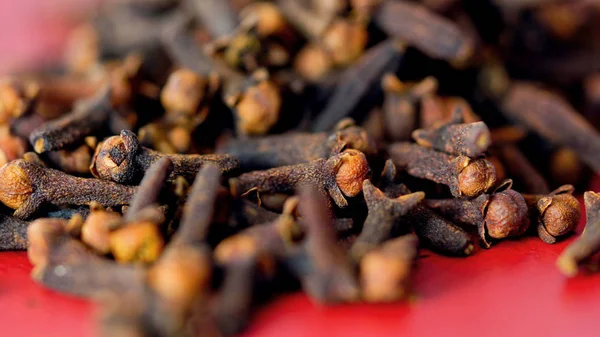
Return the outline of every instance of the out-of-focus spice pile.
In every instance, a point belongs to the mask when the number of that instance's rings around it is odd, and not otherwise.
[[[281,293],[301,288],[318,304],[399,301],[410,294],[411,273],[421,246],[452,257],[478,254],[479,247],[490,249],[504,240],[533,234],[550,245],[569,236],[580,219],[580,204],[572,194],[585,191],[590,176],[600,170],[600,9],[596,1],[421,0],[311,0],[247,1],[240,0],[120,0],[111,2],[72,33],[63,63],[53,69],[11,76],[0,83],[0,179],[0,250],[28,250],[33,278],[48,287],[99,301],[99,325],[104,336],[228,336],[243,330],[256,306]],[[556,265],[566,274],[573,277],[581,267],[597,267],[596,252],[600,251],[600,199],[595,192],[584,192],[587,228],[561,255]]]

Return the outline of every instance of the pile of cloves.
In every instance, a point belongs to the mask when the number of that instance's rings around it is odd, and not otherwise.
[[[574,195],[586,188],[593,173],[600,173],[600,6],[592,1],[410,0],[152,0],[121,0],[109,2],[71,34],[63,63],[54,68],[4,77],[0,86],[0,250],[28,250],[33,279],[50,288],[96,300],[100,306],[99,325],[103,336],[217,336],[237,334],[246,326],[256,306],[278,294],[302,288],[316,303],[391,302],[411,295],[411,277],[422,246],[443,255],[466,257],[501,244],[502,240],[534,235],[549,245],[569,237],[580,220],[580,203]],[[558,268],[573,277],[581,267],[596,268],[600,242],[600,197],[592,191],[584,193],[587,228],[559,257]]]

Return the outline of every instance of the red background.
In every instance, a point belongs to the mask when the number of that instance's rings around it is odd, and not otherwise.
[[[600,275],[582,275],[572,279],[564,278],[555,267],[555,259],[569,241],[550,246],[535,238],[527,238],[519,241],[507,241],[499,243],[490,250],[478,252],[466,259],[443,257],[426,251],[422,252],[415,278],[415,298],[409,302],[386,305],[372,305],[360,304],[344,306],[322,307],[314,305],[303,294],[294,294],[283,297],[257,312],[252,324],[244,335],[250,337],[307,336],[540,336],[598,336],[600,313]],[[0,253],[0,336],[51,336],[69,337],[94,336],[93,307],[88,302],[44,289],[29,278],[31,267],[24,253]],[[0,4],[0,75],[59,59],[66,32],[80,16],[99,0],[3,0]],[[600,181],[596,181],[594,190],[600,190]]]

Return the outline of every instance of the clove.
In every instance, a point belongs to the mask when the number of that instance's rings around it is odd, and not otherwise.
[[[575,190],[572,185],[564,185],[547,194],[533,195],[523,195],[529,207],[534,222],[535,220],[538,235],[545,243],[555,243],[559,238],[564,237],[574,230],[580,219],[580,206],[578,200],[572,194]]]
[[[202,166],[208,163],[216,163],[224,173],[230,172],[239,166],[237,159],[228,155],[182,155],[178,154],[168,155],[141,146],[135,134],[128,130],[122,130],[120,136],[110,137],[97,147],[90,169],[93,175],[100,178],[126,184],[134,184],[140,180],[144,172],[155,162],[167,156],[173,163],[173,169],[167,180],[173,181],[176,176],[182,176],[187,179],[193,178]]]
[[[484,158],[472,159],[465,156],[454,156],[413,144],[400,142],[392,144],[388,148],[389,154],[395,165],[402,169],[404,169],[412,176],[429,180],[448,186],[453,196],[457,197],[462,196],[475,197],[488,190],[495,184],[496,178],[496,173],[492,164]]]
[[[317,186],[322,193],[327,193],[334,201],[338,207],[343,208],[348,205],[346,198],[355,196],[362,191],[362,182],[370,173],[369,166],[363,153],[359,151],[350,149],[327,159],[318,159],[307,163],[288,166],[284,166],[262,171],[255,171],[243,174],[235,178],[231,178],[229,182],[232,195],[237,196],[243,196],[253,192],[260,194],[279,193],[290,193],[300,186],[311,184]]]
[[[15,210],[14,216],[23,219],[29,218],[45,204],[49,204],[58,206],[65,205],[87,205],[94,201],[106,206],[121,206],[127,204],[138,189],[132,186],[126,186],[97,179],[75,177],[59,171],[42,167],[36,164],[19,159],[8,163],[0,168],[0,201],[9,207]]]

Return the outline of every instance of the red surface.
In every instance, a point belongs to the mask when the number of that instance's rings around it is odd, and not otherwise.
[[[551,245],[544,244],[538,238],[528,238],[524,240],[501,242],[488,251],[480,251],[467,259],[443,257],[426,251],[420,259],[415,281],[415,299],[409,303],[382,305],[355,304],[346,306],[326,307],[315,306],[302,294],[289,295],[279,299],[257,313],[245,336],[249,337],[312,336],[344,337],[391,336],[563,336],[567,334],[577,336],[597,336],[600,317],[600,275],[583,275],[573,279],[562,277],[554,266],[556,258],[568,242]],[[46,290],[29,278],[31,267],[24,253],[0,253],[0,336],[52,336],[69,337],[94,336],[93,307],[85,301]],[[0,73],[22,69],[58,58],[65,34],[73,22],[72,17],[97,0],[2,0],[0,4]]]
[[[409,302],[386,305],[359,304],[324,307],[314,305],[302,293],[284,296],[258,312],[244,336],[250,337],[311,336],[346,337],[361,336],[563,336],[567,333],[577,336],[598,336],[597,328],[600,315],[600,275],[583,275],[573,279],[567,279],[558,273],[554,265],[557,256],[568,242],[548,246],[535,237],[517,241],[503,242],[489,250],[477,252],[474,256],[465,259],[444,257],[425,251],[419,262],[415,283],[415,299]],[[24,253],[0,253],[0,324],[3,336],[48,336],[77,337],[94,335],[93,307],[84,301],[43,289],[29,278],[30,266]]]

